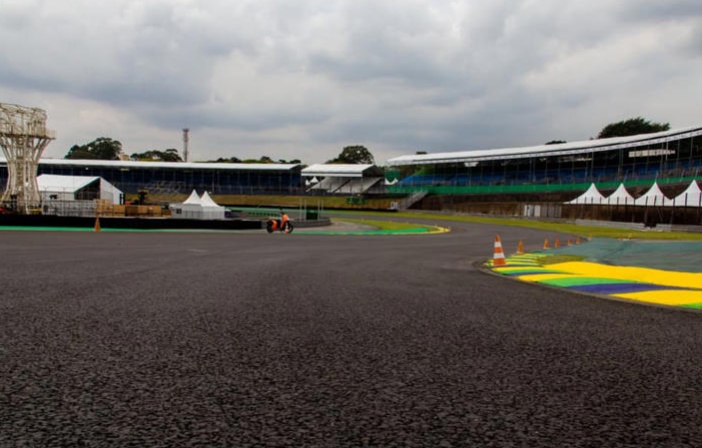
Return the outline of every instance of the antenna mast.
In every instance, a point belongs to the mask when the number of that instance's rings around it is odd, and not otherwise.
[[[183,131],[183,152],[184,156],[183,158],[185,162],[189,162],[189,131],[191,131],[187,128],[185,128],[181,131]]]

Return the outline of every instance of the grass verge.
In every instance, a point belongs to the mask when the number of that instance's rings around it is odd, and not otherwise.
[[[442,214],[436,213],[422,213],[398,212],[390,214],[383,212],[370,212],[351,211],[338,213],[349,213],[360,215],[377,217],[381,216],[399,218],[434,220],[448,222],[462,222],[501,225],[530,228],[545,230],[566,234],[578,235],[582,237],[591,236],[595,237],[622,238],[650,240],[687,241],[702,241],[702,233],[676,232],[645,231],[593,226],[585,226],[565,223],[547,222],[506,218]]]
[[[561,254],[555,255],[550,255],[538,258],[537,260],[539,264],[543,265],[547,265],[560,263],[581,261],[587,258],[585,256],[581,256]]]
[[[400,231],[421,228],[431,231],[435,230],[435,226],[430,226],[414,223],[406,223],[391,221],[345,218],[341,219],[336,219],[334,220],[375,227],[379,230],[390,231]]]

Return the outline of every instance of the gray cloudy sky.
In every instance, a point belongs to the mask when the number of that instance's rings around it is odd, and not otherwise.
[[[336,156],[345,145],[365,144],[381,165],[389,158],[422,150],[430,152],[534,145],[555,139],[584,140],[594,136],[608,123],[636,116],[670,124],[673,128],[702,124],[702,3],[698,0],[404,0],[237,0],[0,0],[0,102],[40,107],[49,113],[49,126],[59,134],[44,156],[63,157],[70,147],[103,136],[120,140],[127,154],[151,149],[182,148],[181,128],[190,127],[192,161],[231,156],[282,159],[300,158],[304,163],[320,163]]]

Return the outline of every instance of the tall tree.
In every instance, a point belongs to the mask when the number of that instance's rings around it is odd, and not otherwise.
[[[365,146],[356,145],[354,146],[350,146],[344,147],[341,153],[334,159],[327,161],[327,163],[334,164],[374,164],[374,157]]]
[[[154,161],[177,162],[181,162],[183,161],[179,154],[177,150],[173,148],[169,148],[164,151],[156,150],[151,150],[140,153],[135,153],[130,156],[131,160],[142,161]]]
[[[93,141],[84,145],[75,145],[69,149],[65,159],[86,159],[109,160],[119,160],[119,156],[122,150],[122,145],[119,141],[104,137],[100,137]]]
[[[242,161],[238,157],[232,156],[233,157],[226,158],[220,157],[215,160],[211,160],[204,162],[207,163],[241,163]]]
[[[602,129],[597,138],[604,138],[635,135],[644,134],[666,131],[670,129],[669,123],[653,123],[641,117],[638,117],[609,124]]]
[[[251,158],[242,160],[237,157],[230,157],[226,158],[220,157],[218,159],[205,161],[204,163],[241,163],[250,164],[254,163],[263,164],[269,164],[273,163],[278,164],[301,164],[301,159],[292,159],[290,160],[280,159],[276,161],[270,157],[264,155],[257,159]]]
[[[164,161],[175,162],[183,162],[183,160],[180,155],[177,149],[173,148],[169,148],[162,152],[162,160]]]
[[[268,164],[275,163],[272,158],[266,155],[264,155],[257,159],[251,158],[242,160],[242,163],[249,164]]]

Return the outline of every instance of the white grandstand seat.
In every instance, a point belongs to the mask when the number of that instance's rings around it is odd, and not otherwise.
[[[380,182],[383,178],[359,178],[350,180],[347,184],[340,188],[337,192],[340,193],[354,194],[355,193],[363,193],[367,191],[376,184]]]

